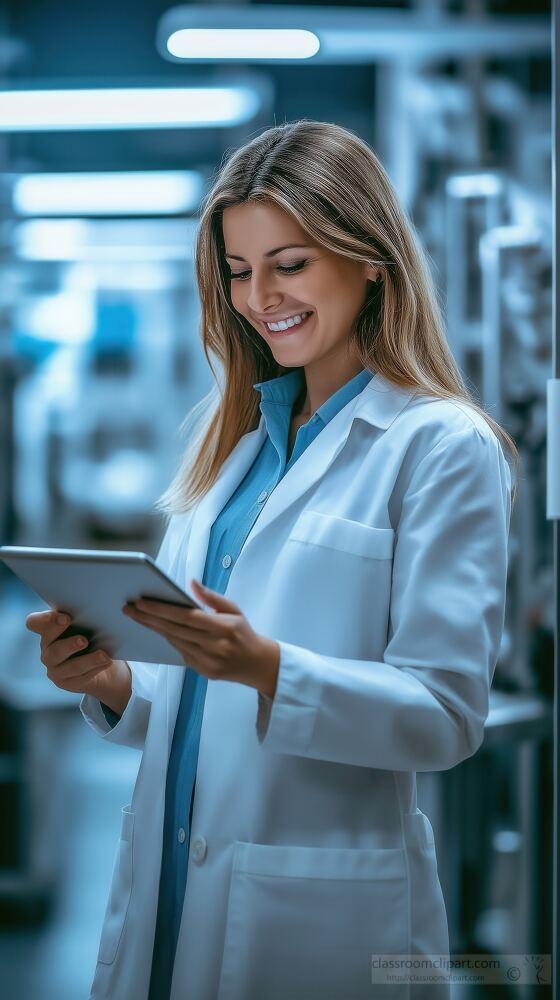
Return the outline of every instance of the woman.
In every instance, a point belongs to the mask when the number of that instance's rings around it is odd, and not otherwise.
[[[55,685],[85,693],[80,708],[101,738],[144,750],[132,802],[123,812],[121,835],[91,996],[97,1000],[352,1000],[433,996],[433,981],[420,988],[378,977],[385,956],[447,956],[449,943],[431,824],[417,807],[415,771],[450,769],[480,747],[504,619],[511,476],[500,442],[519,460],[509,436],[470,399],[447,345],[433,285],[419,245],[380,161],[354,133],[332,124],[302,120],[269,129],[229,157],[205,199],[195,251],[203,345],[220,360],[222,383],[192,411],[186,424],[192,436],[181,467],[157,506],[171,515],[158,557],[159,564],[209,610],[191,610],[145,601],[124,612],[167,637],[183,655],[186,668],[115,661],[97,667],[94,654],[72,658],[74,640],[57,640],[63,629],[50,614],[30,616],[29,626],[43,633],[43,660]]]

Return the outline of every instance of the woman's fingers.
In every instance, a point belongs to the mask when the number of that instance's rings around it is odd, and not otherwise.
[[[43,639],[41,645],[41,658],[45,665],[50,668],[56,667],[81,650],[85,649],[89,643],[85,636],[71,636],[64,639],[56,639],[49,643]]]
[[[56,611],[46,611],[42,612],[31,613],[26,619],[26,627],[31,631],[40,635],[47,644],[58,638],[66,629],[71,621],[70,616]]]
[[[87,680],[103,670],[107,669],[113,661],[111,657],[103,651],[99,650],[75,659],[67,659],[57,665],[50,667],[47,672],[50,679],[57,684],[66,683],[73,680]]]
[[[122,610],[129,614],[134,611],[148,614],[152,613],[157,617],[176,624],[182,624],[196,630],[205,631],[216,629],[216,616],[198,610],[163,602],[151,601],[147,599],[137,600],[134,605],[125,605]]]
[[[72,693],[91,693],[96,697],[101,697],[111,684],[102,675],[106,673],[109,680],[111,672],[117,670],[117,663],[104,650],[88,650],[89,641],[87,637],[82,635],[60,636],[67,631],[72,619],[70,615],[55,611],[43,611],[29,614],[25,623],[29,630],[41,636],[41,661],[47,669],[47,676],[57,687]]]
[[[104,669],[111,663],[111,657],[103,651],[97,650],[82,656],[75,655],[88,647],[88,639],[84,636],[70,636],[63,639],[58,638],[66,630],[71,622],[71,616],[54,611],[31,613],[26,620],[27,629],[41,635],[41,660],[46,667],[49,678],[58,683],[75,678],[87,679]]]

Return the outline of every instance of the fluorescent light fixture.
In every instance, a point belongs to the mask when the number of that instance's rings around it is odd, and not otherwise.
[[[21,176],[16,179],[13,190],[13,206],[16,213],[27,216],[90,215],[98,216],[109,215],[123,216],[130,215],[164,215],[190,211],[196,208],[203,191],[203,177],[196,171],[174,171],[124,172],[68,173],[40,173]]]
[[[167,41],[167,48],[173,56],[183,59],[252,59],[256,57],[260,59],[309,59],[319,51],[320,41],[312,31],[298,29],[234,28],[185,28],[174,32]]]
[[[415,65],[460,57],[486,58],[503,56],[549,54],[551,41],[550,18],[545,16],[508,18],[477,16],[471,18],[434,14],[430,11],[348,6],[339,1],[336,6],[238,3],[184,3],[167,10],[159,20],[156,33],[156,45],[161,55],[168,60],[249,60],[253,63],[283,62],[308,58],[313,62],[345,65],[379,62],[397,63],[404,58]]]
[[[90,263],[164,261],[188,261],[192,259],[194,235],[196,231],[196,220],[173,219],[159,220],[132,220],[120,221],[68,219],[30,219],[18,223],[13,230],[13,240],[14,252],[19,259],[34,261],[81,261]]]
[[[69,260],[76,258],[78,249],[85,244],[87,237],[87,223],[77,220],[58,220],[54,222],[44,222],[40,220],[23,222],[14,227],[14,248],[17,256],[23,259],[34,260]]]
[[[0,130],[10,131],[88,130],[182,128],[238,125],[250,120],[259,111],[260,99],[254,88],[240,85],[213,87],[73,89],[51,90],[0,90]]]

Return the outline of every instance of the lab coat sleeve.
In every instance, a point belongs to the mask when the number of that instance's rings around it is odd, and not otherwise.
[[[479,431],[475,426],[446,435],[417,463],[403,498],[393,557],[389,637],[382,661],[346,659],[320,654],[282,640],[275,698],[258,697],[257,736],[262,749],[343,763],[393,770],[424,771],[449,769],[474,753],[481,744],[489,705],[489,690],[499,651],[504,622],[507,572],[507,542],[511,511],[511,473],[495,433]]]
[[[152,698],[156,680],[158,665],[132,661],[127,661],[131,670],[132,693],[123,713],[114,725],[108,721],[99,700],[90,695],[84,695],[80,704],[80,710],[85,720],[96,734],[108,741],[137,749],[143,749],[148,726]]]
[[[90,695],[84,695],[80,703],[80,710],[84,719],[97,735],[110,742],[143,750],[147,731],[153,694],[160,665],[135,661],[127,661],[131,670],[132,692],[123,714],[119,717],[112,713],[108,717],[114,721],[109,721],[99,700]],[[155,561],[165,571],[172,561],[175,546],[178,542],[178,517],[173,515],[166,530]]]

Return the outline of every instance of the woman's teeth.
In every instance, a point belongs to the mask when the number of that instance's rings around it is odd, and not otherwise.
[[[289,329],[289,328],[300,325],[307,317],[311,315],[311,312],[303,312],[305,313],[295,315],[284,320],[279,321],[276,323],[265,323],[268,329],[273,332],[277,332]]]

